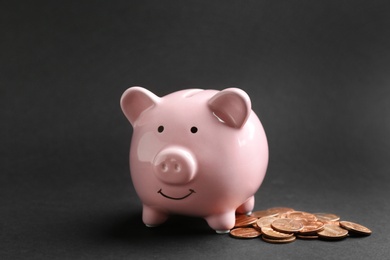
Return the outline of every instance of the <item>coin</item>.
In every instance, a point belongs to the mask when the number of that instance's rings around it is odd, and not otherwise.
[[[254,228],[248,227],[244,228],[237,228],[233,229],[230,231],[230,235],[236,238],[242,238],[246,239],[259,237],[261,234],[262,233],[258,230]]]
[[[264,241],[271,243],[286,243],[294,241],[297,238],[307,240],[320,238],[330,240],[337,240],[345,238],[351,235],[369,235],[373,232],[365,226],[348,221],[340,221],[340,216],[330,213],[311,213],[303,211],[297,211],[291,208],[285,207],[276,207],[263,210],[255,211],[250,215],[236,215],[235,227],[230,231],[231,237],[247,239],[261,236]]]
[[[275,207],[264,210],[254,212],[250,215],[259,218],[269,216],[277,216],[283,213],[294,211],[294,209],[286,207]]]
[[[264,237],[265,236],[274,239],[281,239],[288,238],[294,235],[292,234],[294,233],[285,233],[279,232],[269,227],[263,227],[262,226],[261,231]]]
[[[249,226],[257,221],[257,218],[251,216],[243,215],[237,215],[236,218],[235,226],[233,227],[244,227]]]
[[[300,234],[305,234],[310,233],[308,234],[314,233],[323,229],[325,224],[319,221],[310,221],[300,220],[303,225],[303,228],[300,230],[299,231]]]
[[[326,222],[333,221],[337,221],[341,218],[339,216],[334,214],[328,213],[315,213],[313,214],[317,217],[318,221]]]
[[[260,231],[261,231],[261,229],[257,224],[257,222],[253,223],[252,222],[251,226],[256,229]]]
[[[302,239],[308,240],[313,239],[317,239],[320,237],[317,235],[309,235],[297,234],[296,237]]]
[[[323,224],[327,224],[339,226],[339,221],[319,221],[323,223]]]
[[[347,230],[335,225],[325,224],[323,230],[316,233],[322,238],[329,239],[341,239],[347,237],[348,233],[348,231]]]
[[[373,232],[371,230],[366,227],[359,224],[348,221],[340,221],[340,225],[341,227],[346,229],[351,232],[363,235],[369,235]]]
[[[292,242],[296,240],[295,236],[292,236],[288,238],[280,239],[274,239],[264,236],[262,236],[262,238],[265,242],[272,243],[288,243]]]
[[[271,227],[272,222],[278,219],[278,218],[271,216],[267,216],[269,217],[263,217],[259,219],[258,219],[256,223],[258,227],[262,228],[263,227]]]
[[[270,215],[276,214],[279,215],[281,214],[295,211],[294,209],[286,207],[272,207],[274,208],[270,208],[266,210],[269,214]]]
[[[301,211],[294,211],[292,212],[288,212],[281,215],[281,218],[285,218],[296,219],[302,219],[308,221],[317,221],[317,217],[314,215],[313,214]]]
[[[260,211],[256,211],[251,214],[251,216],[258,218],[260,218],[270,216],[276,216],[279,214],[277,213],[270,213],[270,212],[266,210],[262,210]]]
[[[282,232],[284,232],[291,233],[300,231],[303,227],[303,224],[299,221],[292,219],[286,218],[282,218],[284,219],[278,219],[272,222],[271,226],[276,230]]]

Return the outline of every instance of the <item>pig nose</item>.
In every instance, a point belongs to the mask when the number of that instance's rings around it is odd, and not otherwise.
[[[159,180],[168,184],[183,184],[187,183],[192,180],[195,176],[197,168],[197,164],[195,159],[191,152],[184,148],[176,146],[172,146],[164,149],[159,152],[154,159],[153,163],[154,169],[154,173]]]

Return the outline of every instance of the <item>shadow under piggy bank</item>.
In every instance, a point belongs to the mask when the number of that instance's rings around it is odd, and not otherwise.
[[[197,238],[201,239],[212,236],[219,236],[207,224],[207,223],[204,219],[200,218],[173,215],[164,223],[156,227],[146,227],[142,221],[142,213],[138,211],[138,213],[107,216],[104,221],[106,223],[100,227],[96,227],[102,232],[99,234],[107,239],[120,240],[125,242],[138,243],[148,242],[152,241],[165,239],[168,237],[174,238],[175,237],[179,240],[183,241],[187,238],[191,239],[192,241]]]

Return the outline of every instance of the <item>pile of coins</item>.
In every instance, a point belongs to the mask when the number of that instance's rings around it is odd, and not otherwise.
[[[297,211],[291,208],[282,207],[278,207],[254,212],[249,215],[236,215],[236,221],[235,226],[230,232],[231,236],[237,238],[253,238],[260,237],[265,241],[271,243],[287,243],[295,241],[296,238],[303,239],[316,239],[337,240],[345,238],[349,236],[367,236],[372,233],[370,229],[359,224],[348,221],[340,221],[340,217],[334,214],[326,213],[310,213],[302,211]]]

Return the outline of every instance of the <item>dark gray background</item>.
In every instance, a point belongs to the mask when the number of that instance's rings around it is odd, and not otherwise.
[[[386,259],[389,254],[389,222],[390,76],[390,11],[388,1],[260,1],[8,1],[0,5],[1,167],[0,184],[0,259],[237,259]],[[259,239],[237,240],[225,235],[216,235],[202,219],[176,216],[158,229],[148,229],[141,223],[141,205],[132,186],[128,168],[128,153],[131,128],[119,108],[119,99],[124,90],[131,85],[141,85],[162,96],[176,90],[193,87],[219,89],[234,86],[244,89],[251,97],[254,110],[261,119],[269,140],[270,162],[266,179],[256,195],[256,209],[283,206],[314,212],[329,212],[339,214],[343,219],[358,222],[372,229],[371,237],[351,238],[337,242],[300,240],[286,245],[267,244]]]

